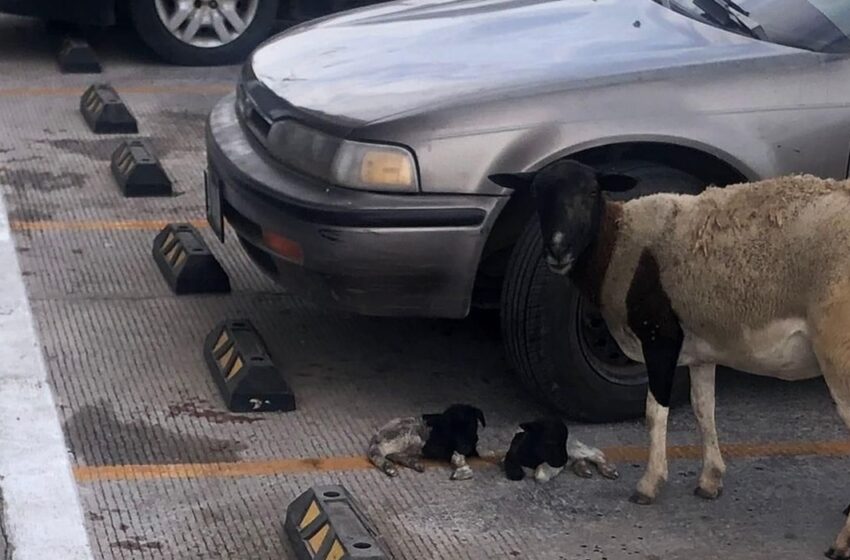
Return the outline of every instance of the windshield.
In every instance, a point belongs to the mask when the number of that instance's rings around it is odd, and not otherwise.
[[[720,0],[655,0],[659,3],[695,19],[732,31],[772,42],[819,52],[850,53],[850,0],[738,0],[731,2]],[[752,30],[757,25],[757,33]],[[745,25],[742,20],[750,25]]]

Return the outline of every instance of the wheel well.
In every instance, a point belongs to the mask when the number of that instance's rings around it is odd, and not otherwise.
[[[634,160],[649,161],[674,168],[697,177],[707,184],[722,186],[747,180],[746,176],[730,164],[710,154],[690,147],[654,142],[635,142],[601,146],[570,154],[569,158],[594,166],[622,161]],[[502,277],[513,247],[525,227],[533,212],[530,193],[517,193],[512,196],[498,217],[488,237],[479,265],[473,297],[474,306],[493,307],[498,305]]]

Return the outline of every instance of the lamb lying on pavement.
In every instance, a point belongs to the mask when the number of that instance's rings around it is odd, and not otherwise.
[[[466,404],[453,404],[440,414],[424,414],[418,417],[405,417],[392,420],[379,429],[372,438],[369,446],[368,457],[373,464],[389,476],[394,477],[398,475],[397,464],[420,472],[425,471],[420,458],[450,462],[453,468],[451,480],[465,480],[473,478],[473,472],[465,458],[478,456],[478,423],[482,428],[486,426],[484,415],[479,408]]]
[[[609,462],[602,451],[584,444],[570,435],[567,426],[561,419],[553,417],[545,417],[520,424],[521,431],[514,436],[503,463],[507,478],[511,480],[521,480],[527,475],[526,470],[533,472],[535,480],[540,483],[547,482],[556,476],[566,467],[571,468],[576,475],[585,478],[592,477],[591,464],[595,467],[604,478],[617,479],[619,474],[615,466]]]

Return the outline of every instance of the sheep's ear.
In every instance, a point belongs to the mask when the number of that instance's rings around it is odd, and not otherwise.
[[[636,186],[639,181],[633,177],[621,174],[613,174],[597,173],[597,181],[601,190],[611,192],[624,192],[630,190]]]
[[[479,421],[482,427],[486,427],[486,423],[483,411],[482,410],[478,408],[474,408],[477,420]]]
[[[529,422],[524,422],[520,424],[520,428],[527,432],[534,432],[540,428],[540,422],[536,421],[531,421]]]
[[[525,172],[523,173],[507,173],[490,175],[488,178],[493,182],[502,187],[514,190],[528,190],[532,183],[536,173],[532,172]]]
[[[427,426],[432,427],[436,427],[441,421],[443,414],[433,413],[431,414],[425,414],[422,416],[423,420]]]

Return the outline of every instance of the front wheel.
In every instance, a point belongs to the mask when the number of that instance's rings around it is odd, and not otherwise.
[[[163,59],[176,64],[202,66],[222,65],[240,62],[261,42],[268,37],[277,17],[279,0],[131,0],[131,19],[142,40]]]
[[[625,356],[609,332],[601,314],[577,292],[568,279],[550,272],[543,258],[543,244],[536,216],[530,222],[514,247],[504,281],[501,302],[502,333],[508,359],[524,385],[538,398],[574,419],[594,422],[617,421],[638,417],[644,412],[647,387],[646,367]],[[601,167],[606,171],[628,174],[641,180],[633,196],[656,192],[699,193],[705,186],[699,179],[680,171],[653,163],[631,161]],[[687,395],[688,377],[680,370],[675,378],[674,399],[680,401]]]

